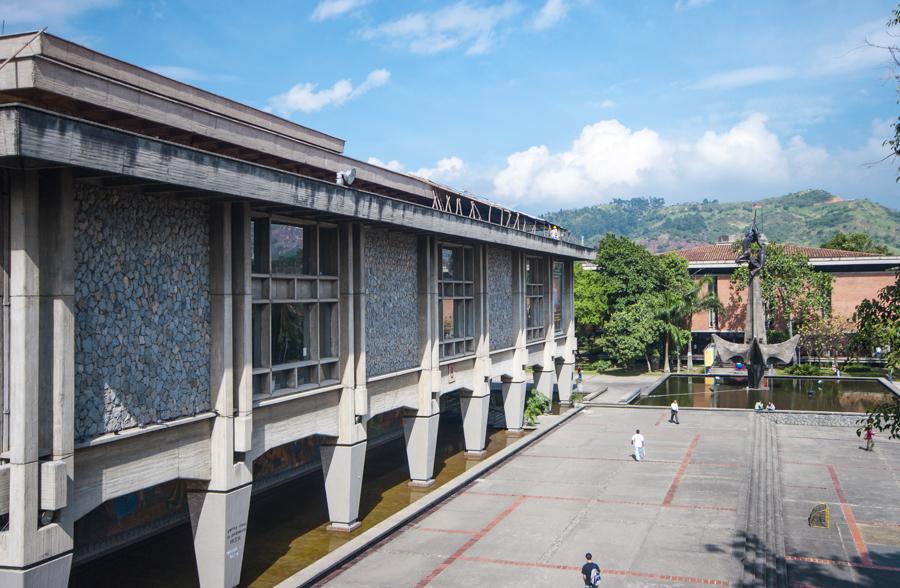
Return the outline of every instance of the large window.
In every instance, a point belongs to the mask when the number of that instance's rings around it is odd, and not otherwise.
[[[251,257],[253,302],[252,327],[253,391],[256,396],[300,390],[338,382],[338,333],[337,329],[338,279],[338,230],[332,226],[271,217],[255,216],[251,222],[252,253]]]
[[[531,341],[543,338],[545,322],[544,311],[544,262],[541,258],[526,257],[525,262],[526,312],[526,340]]]
[[[554,332],[557,336],[563,334],[564,327],[563,322],[563,302],[564,266],[563,262],[554,261],[552,265],[553,270],[552,275],[552,301],[554,328]]]
[[[458,246],[440,246],[441,262],[438,278],[439,300],[441,311],[441,357],[445,358],[463,355],[474,352],[474,283],[473,252],[471,248]]]

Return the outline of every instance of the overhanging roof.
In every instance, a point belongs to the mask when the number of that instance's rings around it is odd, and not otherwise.
[[[284,171],[199,150],[24,105],[0,105],[0,157],[25,158],[90,169],[207,192],[284,205],[293,209],[323,212],[344,218],[395,225],[404,228],[524,249],[574,259],[591,259],[594,253],[592,249],[438,211],[429,207],[320,181]]]

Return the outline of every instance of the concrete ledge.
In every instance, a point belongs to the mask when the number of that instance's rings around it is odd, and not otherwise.
[[[507,447],[478,465],[473,467],[444,485],[364,532],[354,539],[323,557],[277,585],[278,588],[290,588],[309,585],[316,581],[321,580],[336,569],[430,509],[455,495],[460,490],[502,463],[507,459],[550,433],[580,413],[583,408],[579,407],[571,409],[547,426]]]

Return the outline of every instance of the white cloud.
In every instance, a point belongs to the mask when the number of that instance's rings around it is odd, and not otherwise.
[[[717,73],[702,80],[695,87],[702,89],[730,89],[753,85],[760,83],[787,79],[794,76],[795,72],[792,68],[778,65],[750,67]]]
[[[614,101],[610,99],[604,99],[598,104],[599,108],[604,109],[611,109],[615,107],[616,107],[617,103]]]
[[[753,113],[724,131],[708,130],[693,138],[666,138],[649,129],[631,130],[615,120],[605,120],[586,127],[567,150],[555,153],[545,146],[535,146],[509,155],[504,168],[493,177],[494,194],[511,205],[542,210],[592,204],[616,197],[656,195],[673,200],[692,200],[704,197],[755,198],[819,186],[851,197],[889,194],[896,190],[893,166],[869,166],[888,153],[882,142],[890,133],[889,121],[876,121],[873,125],[872,138],[860,148],[832,151],[808,144],[802,136],[795,135],[783,140],[770,129],[765,115]]]
[[[677,0],[675,4],[675,9],[680,11],[694,8],[698,8],[708,4],[714,0]]]
[[[310,18],[315,21],[322,21],[337,17],[353,11],[369,3],[371,0],[321,0],[316,6]]]
[[[570,6],[566,0],[548,0],[535,16],[532,24],[534,29],[539,30],[543,30],[552,27],[565,17]]]
[[[390,72],[385,69],[378,69],[369,73],[365,81],[355,88],[350,80],[344,79],[338,81],[331,88],[316,90],[317,85],[309,82],[299,83],[284,93],[270,98],[268,103],[271,110],[282,116],[289,116],[298,111],[307,113],[316,112],[328,106],[342,104],[388,82],[390,77]]]
[[[879,66],[886,67],[892,64],[889,51],[880,47],[897,45],[896,36],[889,33],[884,19],[861,24],[850,30],[844,38],[818,48],[812,56],[807,72],[812,77],[843,74]]]
[[[237,77],[227,74],[220,74],[208,73],[187,67],[172,65],[154,65],[147,68],[161,75],[185,82],[233,81]]]
[[[463,160],[456,156],[451,156],[440,159],[433,168],[418,168],[413,174],[439,183],[452,184],[462,179],[466,170],[466,166]]]
[[[45,23],[51,21],[57,22],[90,10],[115,6],[119,0],[0,0],[0,16],[8,23]]]
[[[420,12],[412,13],[363,31],[362,36],[367,39],[382,39],[405,46],[412,52],[425,54],[436,53],[464,46],[467,54],[482,54],[487,52],[490,48],[499,26],[521,12],[521,5],[514,0],[507,0],[499,4],[477,5],[463,0],[431,12]]]
[[[399,172],[404,172],[405,169],[402,163],[395,159],[385,162],[376,157],[370,157],[367,159],[367,163],[388,169],[389,170]]]
[[[545,146],[536,146],[508,156],[506,168],[494,177],[494,190],[499,195],[520,201],[553,199],[572,202],[616,186],[640,185],[644,175],[654,169],[668,166],[668,149],[657,133],[647,129],[632,131],[616,120],[607,120],[585,127],[568,151],[554,154]]]

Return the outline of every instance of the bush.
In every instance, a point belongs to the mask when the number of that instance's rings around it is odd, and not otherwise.
[[[591,371],[602,372],[609,370],[612,366],[611,362],[607,360],[603,359],[598,359],[588,364],[587,364],[586,368]]]
[[[524,412],[524,417],[527,425],[532,426],[537,425],[537,417],[544,413],[550,405],[549,399],[533,387],[529,389],[528,396],[526,400]]]
[[[784,372],[791,375],[810,376],[827,375],[831,375],[830,370],[824,370],[815,365],[809,364],[793,364],[784,368]]]

